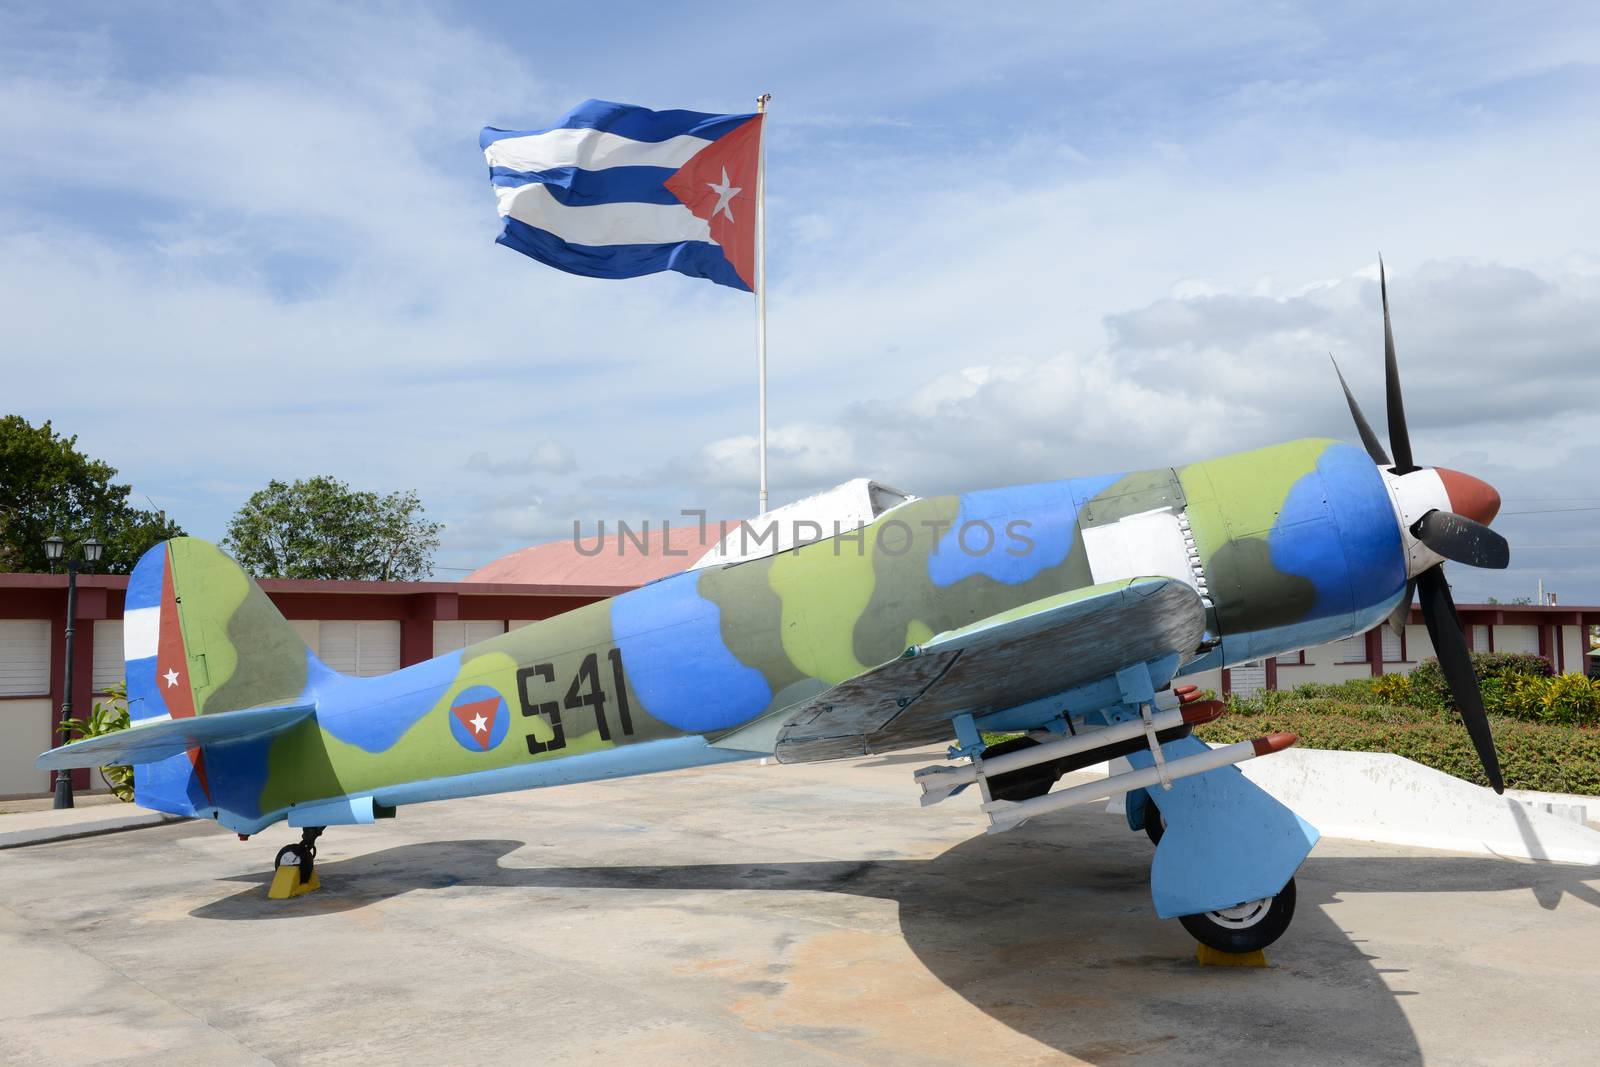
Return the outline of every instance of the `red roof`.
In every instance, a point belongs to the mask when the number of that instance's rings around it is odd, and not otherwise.
[[[708,522],[703,531],[694,522],[665,531],[652,529],[645,534],[631,533],[626,537],[608,536],[601,541],[592,536],[565,539],[518,550],[488,564],[466,576],[463,582],[536,583],[543,585],[629,589],[684,571],[714,546],[720,533],[718,522]],[[736,528],[736,522],[727,522],[728,529]]]

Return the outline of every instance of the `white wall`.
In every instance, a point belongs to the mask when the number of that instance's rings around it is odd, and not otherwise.
[[[1493,643],[1495,652],[1537,654],[1539,650],[1538,627],[1531,625],[1516,625],[1507,624],[1493,626]]]
[[[50,789],[50,774],[34,767],[34,758],[51,747],[52,704],[48,696],[32,699],[16,699],[0,700],[0,797],[42,793]]]
[[[1215,692],[1220,698],[1222,692],[1221,673],[1220,669],[1212,669],[1178,679],[1177,684],[1193,684],[1202,689],[1209,689]]]
[[[286,620],[309,650],[320,657],[319,649],[320,637],[320,622],[316,620]]]
[[[1318,649],[1307,649],[1307,665],[1300,665],[1279,661],[1277,677],[1279,689],[1286,690],[1307,683],[1335,684],[1355,678],[1371,677],[1370,666],[1366,663],[1317,662]]]
[[[496,620],[459,620],[455,621],[435,621],[434,626],[433,655],[438,656],[506,633],[506,623]]]
[[[400,664],[400,624],[397,620],[351,622],[323,621],[319,623],[318,657],[330,668],[341,673],[365,677],[397,671]]]
[[[92,680],[92,688],[95,693],[105,693],[111,686],[124,681],[125,663],[123,643],[123,624],[121,620],[98,620],[93,623],[94,630]]]
[[[1561,628],[1561,637],[1566,673],[1585,673],[1586,669],[1585,661],[1586,643],[1584,639],[1584,627],[1567,625]]]

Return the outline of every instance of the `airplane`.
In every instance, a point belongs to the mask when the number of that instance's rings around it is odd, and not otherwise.
[[[784,764],[873,754],[950,741],[949,760],[914,773],[926,806],[976,786],[993,833],[1061,808],[1123,795],[1128,826],[1156,841],[1150,884],[1157,917],[1178,919],[1199,943],[1225,953],[1254,953],[1282,936],[1294,914],[1294,875],[1319,837],[1316,830],[1246,778],[1235,765],[1294,744],[1286,733],[1211,750],[1191,730],[1225,710],[1183,680],[1201,670],[1246,662],[1404,622],[1414,595],[1489,782],[1502,791],[1499,761],[1442,564],[1505,568],[1510,548],[1489,526],[1500,506],[1497,491],[1473,476],[1413,462],[1381,267],[1390,459],[1334,364],[1364,449],[1326,439],[1297,440],[1194,463],[901,501],[857,529],[673,576],[380,677],[346,677],[320,663],[245,571],[211,544],[184,537],[151,548],[129,577],[124,623],[130,728],[109,736],[73,741],[38,757],[41,769],[133,763],[137,803],[160,811],[211,819],[247,838],[282,820],[303,835],[278,851],[269,897],[288,898],[317,888],[316,841],[327,827],[373,823],[410,804],[768,757]],[[1056,789],[1063,774],[1120,756],[1130,768],[1095,782]]]

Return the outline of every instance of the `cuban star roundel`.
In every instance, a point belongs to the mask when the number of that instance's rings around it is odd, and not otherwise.
[[[505,700],[497,690],[486,686],[473,686],[464,690],[450,702],[450,726],[454,740],[468,751],[478,752],[492,750],[505,738],[509,727],[509,717]]]
[[[703,148],[687,162],[663,185],[696,216],[708,220],[711,237],[721,248],[741,280],[754,291],[756,182],[759,165],[763,115],[758,114]]]

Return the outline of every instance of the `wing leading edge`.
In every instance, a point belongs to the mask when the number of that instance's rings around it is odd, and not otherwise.
[[[953,717],[967,713],[977,719],[1111,677],[1130,663],[1169,660],[1174,671],[1194,655],[1205,631],[1205,611],[1199,596],[1184,582],[1166,578],[1135,578],[1089,587],[1042,599],[937,635],[898,658],[837,685],[786,712],[776,740],[775,755],[781,763],[806,762],[872,754],[950,739]]]

